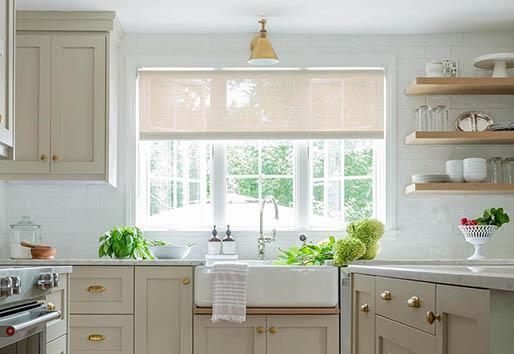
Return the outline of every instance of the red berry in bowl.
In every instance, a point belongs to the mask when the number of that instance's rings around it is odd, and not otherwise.
[[[464,219],[463,217],[460,221],[461,225],[467,225],[468,223],[468,219],[464,217]]]
[[[470,225],[473,226],[477,225],[479,223],[475,220],[470,220]]]

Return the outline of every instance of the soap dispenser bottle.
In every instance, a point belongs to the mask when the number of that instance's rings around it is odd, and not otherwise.
[[[208,255],[220,255],[221,253],[221,246],[222,242],[221,241],[217,236],[217,232],[215,224],[211,233],[211,236],[208,241]]]
[[[225,236],[222,241],[222,251],[224,255],[235,255],[236,253],[236,242],[231,236],[231,234],[230,225],[227,225],[227,229],[225,233]]]

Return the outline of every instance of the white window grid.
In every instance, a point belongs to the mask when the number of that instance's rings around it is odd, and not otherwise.
[[[324,171],[324,177],[313,177],[311,171],[310,140],[297,140],[293,142],[293,175],[262,175],[262,149],[258,148],[259,166],[258,175],[236,175],[227,173],[226,165],[227,143],[220,141],[213,142],[201,141],[197,143],[202,146],[200,160],[205,165],[207,148],[203,144],[212,144],[211,189],[210,198],[207,198],[206,166],[200,166],[200,178],[191,178],[188,173],[183,176],[178,176],[176,169],[176,163],[173,164],[173,176],[151,176],[145,153],[140,153],[139,164],[147,168],[139,168],[139,185],[137,196],[137,224],[143,227],[172,229],[166,225],[150,225],[148,219],[150,208],[150,181],[173,181],[173,208],[177,207],[177,187],[179,182],[183,184],[183,205],[190,202],[189,197],[189,183],[200,183],[200,199],[198,203],[211,203],[213,220],[207,221],[200,228],[207,228],[210,224],[222,225],[226,224],[226,195],[228,178],[257,178],[259,182],[259,200],[265,197],[262,193],[262,180],[269,178],[293,178],[293,206],[295,213],[295,223],[294,230],[324,229],[319,226],[311,226],[310,217],[312,213],[313,182],[341,181],[341,208],[344,216],[344,186],[346,180],[373,180],[373,217],[384,220],[385,216],[385,194],[383,183],[385,179],[384,140],[373,140],[373,165],[372,174],[364,175],[346,176],[344,172],[344,158],[342,158],[342,172],[340,176],[325,177],[329,174]],[[189,160],[185,157],[183,161],[185,171],[189,171]],[[341,220],[340,229],[344,229],[346,224],[345,220]],[[341,144],[342,148],[341,156],[345,156],[344,151],[345,144]],[[325,211],[328,196],[324,195]],[[174,148],[174,158],[176,162],[177,149]],[[198,228],[191,225],[191,229]],[[323,193],[327,193],[326,187]],[[324,169],[328,168],[326,163]],[[172,143],[177,144],[178,140]]]

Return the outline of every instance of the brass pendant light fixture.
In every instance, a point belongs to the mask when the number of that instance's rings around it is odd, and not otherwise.
[[[279,63],[279,59],[270,42],[267,36],[266,23],[267,23],[266,19],[262,18],[259,22],[261,26],[260,34],[254,38],[251,43],[251,53],[247,63],[257,65],[270,65],[274,64]]]

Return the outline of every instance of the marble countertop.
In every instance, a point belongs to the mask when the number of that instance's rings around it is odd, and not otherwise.
[[[408,264],[404,263],[388,264],[353,264],[348,267],[348,271],[356,273],[422,281],[453,285],[510,291],[514,291],[514,262],[510,261],[501,262],[481,262],[467,262],[467,265],[458,265],[445,263],[437,264]]]
[[[69,265],[72,266],[94,266],[98,265],[105,266],[132,266],[136,265],[141,266],[193,266],[205,264],[205,261],[201,259],[178,259],[144,260],[122,259],[117,259],[103,258],[101,259],[62,259],[44,260],[22,259],[0,259],[0,266],[21,266],[25,265],[30,266],[48,266],[52,265],[63,266]]]

